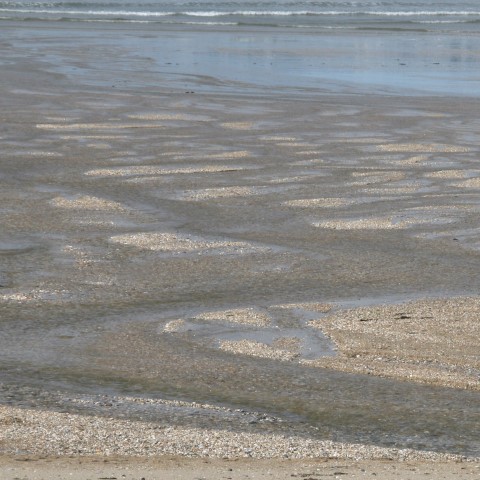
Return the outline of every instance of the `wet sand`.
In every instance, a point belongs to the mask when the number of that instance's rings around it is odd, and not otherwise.
[[[461,97],[417,97],[335,93],[312,89],[263,91],[252,89],[214,92],[216,83],[203,77],[189,80],[200,88],[193,94],[179,83],[152,87],[149,70],[124,70],[112,60],[106,67],[122,71],[127,82],[106,85],[89,72],[96,53],[85,48],[66,66],[59,50],[43,56],[34,55],[30,43],[19,43],[9,49],[9,68],[0,70],[2,144],[0,159],[2,228],[0,232],[0,416],[2,469],[18,465],[16,455],[31,457],[134,455],[269,458],[336,457],[358,462],[381,458],[388,463],[347,463],[350,474],[388,467],[382,478],[413,478],[425,470],[468,479],[476,463],[454,462],[478,459],[479,349],[479,241],[478,99]],[[274,463],[243,463],[241,472],[254,471],[259,479],[273,469],[279,475],[306,474],[310,464],[269,460]],[[192,463],[219,478],[223,463]],[[79,460],[55,460],[61,476]],[[71,426],[54,440],[51,434],[66,421]],[[405,457],[418,471],[406,477]],[[143,460],[130,460],[140,473]],[[140,426],[148,435],[138,444]],[[176,459],[188,470],[190,460]]]

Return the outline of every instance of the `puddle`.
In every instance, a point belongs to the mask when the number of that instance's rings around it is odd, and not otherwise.
[[[281,344],[285,341],[296,344],[294,349],[289,351],[295,354],[296,358],[311,360],[326,356],[335,356],[336,352],[333,343],[320,331],[306,327],[306,321],[314,317],[318,319],[319,313],[312,315],[305,314],[304,326],[295,328],[287,328],[276,325],[261,328],[256,326],[252,328],[245,325],[231,324],[224,322],[215,323],[190,320],[186,320],[179,323],[175,333],[181,333],[188,334],[194,343],[209,344],[219,349],[224,341],[236,342],[245,341],[260,343],[279,350],[283,350]]]
[[[218,344],[223,340],[234,341],[249,340],[247,341],[259,342],[275,348],[275,343],[287,339],[295,339],[299,344],[297,353],[299,359],[307,359],[311,360],[327,356],[332,356],[336,355],[333,345],[327,337],[320,332],[316,333],[309,329],[295,328],[277,328],[273,329],[268,329],[253,331],[245,331],[244,329],[221,331],[214,334]],[[280,346],[276,348],[282,349]]]
[[[0,288],[8,288],[10,285],[7,275],[3,274],[5,273],[0,272]]]
[[[0,255],[13,255],[18,254],[27,253],[31,251],[37,247],[37,246],[31,243],[23,241],[0,241]]]
[[[418,235],[417,234],[418,238],[422,238],[428,240],[450,240],[459,243],[462,247],[467,249],[476,251],[480,250],[480,242],[478,241],[479,235],[479,228],[472,228],[470,229],[454,229],[446,231],[434,232],[423,233]]]

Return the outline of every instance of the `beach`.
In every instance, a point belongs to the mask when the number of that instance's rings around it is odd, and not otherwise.
[[[233,478],[355,478],[376,475],[385,478],[473,478],[479,471],[480,324],[478,215],[480,193],[478,96],[471,60],[462,59],[458,85],[446,67],[437,79],[422,54],[411,56],[409,75],[377,75],[387,55],[376,57],[371,32],[298,34],[279,28],[267,36],[264,27],[104,25],[100,28],[71,22],[3,21],[0,39],[1,198],[0,265],[0,471],[3,478]],[[324,58],[319,46],[306,49],[314,36],[327,49],[371,45],[362,58],[380,58],[379,63],[355,61],[356,78],[341,72],[353,55],[332,55],[332,64],[319,76],[306,75],[308,63]],[[395,49],[419,36],[443,45],[448,37],[396,32],[384,41]],[[409,67],[395,55],[398,72]],[[440,50],[441,63],[453,52]],[[479,40],[469,32],[471,46]]]
[[[305,478],[372,478],[416,480],[429,475],[444,479],[472,479],[478,476],[478,465],[449,463],[425,463],[411,462],[397,463],[389,461],[358,461],[316,460],[312,461],[284,460],[270,461],[237,459],[232,461],[215,459],[190,459],[170,457],[160,457],[153,459],[124,458],[86,459],[76,459],[67,458],[53,460],[32,458],[20,458],[16,461],[0,459],[0,471],[5,474],[5,478],[27,478],[31,480],[39,480],[43,478],[83,480],[87,478],[124,478],[128,480],[146,479],[159,480],[189,479],[193,478],[210,479],[231,479],[229,480],[276,478],[280,479]]]

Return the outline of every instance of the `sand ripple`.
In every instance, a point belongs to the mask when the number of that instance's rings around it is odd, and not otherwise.
[[[125,177],[137,175],[163,175],[180,174],[203,173],[209,173],[235,171],[243,170],[246,167],[238,167],[226,165],[209,165],[185,167],[167,167],[143,165],[145,166],[134,166],[114,168],[108,168],[96,169],[85,172],[85,175],[89,176],[104,177]]]
[[[407,143],[403,144],[399,143],[389,144],[379,145],[376,147],[379,151],[386,152],[417,152],[440,153],[465,153],[470,151],[469,147],[457,146],[459,145],[436,144],[427,144]]]
[[[56,207],[67,209],[79,209],[99,211],[105,210],[124,211],[127,209],[120,203],[93,196],[84,195],[73,198],[57,197],[51,200],[51,204]]]
[[[238,341],[222,341],[220,344],[220,348],[225,351],[236,354],[245,355],[282,361],[290,361],[298,356],[298,354],[282,349],[272,347],[266,344],[254,341],[244,340]]]
[[[195,320],[217,321],[242,324],[246,325],[263,327],[271,325],[271,318],[268,314],[252,308],[240,308],[238,309],[233,309],[221,311],[216,311],[203,313],[194,317]]]
[[[213,254],[240,254],[250,252],[267,250],[263,247],[257,247],[247,242],[226,240],[210,240],[192,235],[184,235],[172,233],[146,232],[140,233],[118,235],[110,238],[111,242],[153,251],[162,252],[173,254],[191,253],[204,254],[208,253]]]

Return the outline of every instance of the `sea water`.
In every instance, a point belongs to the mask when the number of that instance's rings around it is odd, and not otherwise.
[[[376,1],[372,0],[354,1],[335,0],[331,1],[307,0],[196,0],[109,0],[49,1],[14,0],[0,2],[0,17],[15,19],[45,19],[79,21],[146,22],[176,24],[193,23],[202,24],[287,26],[285,27],[360,28],[374,27],[391,29],[409,28],[431,29],[433,25],[441,25],[450,29],[475,29],[480,20],[480,9],[478,2],[471,0],[440,2],[433,0],[400,1],[396,0]]]
[[[152,62],[146,67],[152,74],[151,78],[138,79],[138,83],[153,86],[161,84],[188,90],[210,89],[225,91],[286,88],[290,90],[318,89],[324,92],[478,96],[480,92],[480,5],[472,0],[441,2],[430,0],[402,1],[284,0],[277,1],[203,0],[131,0],[21,1],[0,1],[0,28],[15,23],[14,36],[19,42],[32,40],[37,49],[54,28],[56,33],[41,50],[42,54],[51,55],[56,40],[65,47],[64,55],[56,53],[60,71],[65,74],[73,60],[68,58],[84,47],[101,61],[89,70],[91,82],[109,83],[115,72],[108,70],[114,58],[116,69],[121,58],[123,71],[139,71],[138,58],[148,57]],[[110,55],[99,51],[99,43],[112,45]],[[4,31],[3,39],[10,39],[10,32]]]

